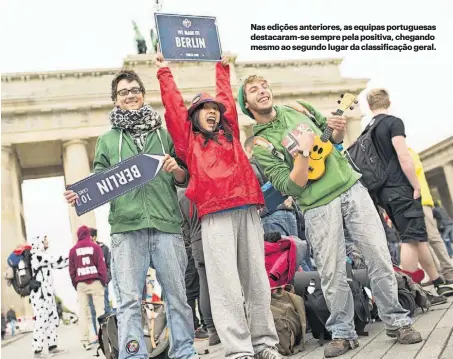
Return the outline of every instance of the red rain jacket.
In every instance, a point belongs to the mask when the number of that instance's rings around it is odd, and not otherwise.
[[[292,281],[294,277],[296,269],[296,258],[297,248],[295,242],[289,237],[283,237],[277,242],[264,242],[265,246],[265,265],[271,288],[285,285]]]
[[[190,177],[189,185],[185,195],[197,206],[199,217],[222,210],[247,205],[264,205],[264,198],[260,186],[247,157],[241,145],[237,111],[231,87],[229,67],[223,67],[220,63],[216,63],[216,101],[221,102],[226,108],[224,115],[233,133],[233,142],[228,142],[223,133],[223,129],[219,131],[218,143],[211,140],[204,146],[205,138],[199,133],[194,133],[192,129],[192,123],[188,118],[188,112],[169,67],[160,68],[157,74],[160,85],[162,101],[166,111],[165,116],[166,125],[174,143],[176,155],[187,164]]]

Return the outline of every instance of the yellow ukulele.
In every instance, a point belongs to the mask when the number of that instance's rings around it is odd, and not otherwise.
[[[325,161],[333,150],[333,145],[329,140],[334,130],[326,126],[326,128],[321,136],[315,136],[314,143],[310,154],[308,178],[310,180],[316,180],[320,178],[324,175],[326,167]],[[354,109],[353,104],[357,104],[358,102],[353,94],[345,93],[340,96],[342,100],[338,100],[339,107],[333,114],[340,117],[348,108],[352,110]]]

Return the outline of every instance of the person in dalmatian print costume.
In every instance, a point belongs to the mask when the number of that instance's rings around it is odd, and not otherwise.
[[[66,352],[57,347],[57,333],[56,329],[59,325],[59,318],[57,310],[51,273],[51,269],[60,269],[68,266],[68,256],[53,256],[47,253],[48,243],[47,236],[32,239],[31,244],[32,248],[31,253],[31,264],[34,278],[41,283],[40,288],[31,292],[30,297],[35,322],[33,336],[33,342],[32,346],[34,353],[34,358],[46,358]],[[47,342],[49,354],[43,353],[44,343]]]

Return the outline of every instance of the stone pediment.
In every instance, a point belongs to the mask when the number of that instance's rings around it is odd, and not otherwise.
[[[61,152],[57,151],[62,141],[78,138],[87,139],[89,146],[88,154],[91,161],[94,153],[94,145],[98,136],[110,128],[107,113],[113,106],[110,96],[111,81],[121,67],[115,68],[2,74],[2,140],[4,144],[14,145],[27,178],[43,177],[47,167],[52,175],[61,171]],[[253,73],[262,75],[271,83],[276,105],[302,98],[310,102],[324,113],[329,113],[335,106],[340,94],[347,91],[359,94],[366,85],[367,79],[342,79],[339,68],[342,59],[273,61],[255,62],[239,62],[232,55],[231,78],[234,95],[243,79]],[[171,66],[173,75],[182,93],[187,106],[196,94],[202,91],[215,93],[215,62],[172,62]],[[141,78],[146,88],[146,102],[150,104],[162,115],[165,111],[161,103],[160,89],[156,76],[157,69],[154,63],[152,55],[133,55],[126,58],[123,65],[126,68],[133,68]],[[242,140],[251,134],[251,126],[254,122],[242,113],[238,105],[239,120],[242,130]],[[355,118],[360,117],[357,109],[348,114]],[[355,122],[351,120],[351,133],[355,133]],[[38,158],[46,159],[46,163],[38,162]]]
[[[66,71],[56,71],[29,73],[9,73],[2,75],[2,115],[49,112],[50,111],[82,111],[94,109],[106,109],[111,107],[110,93],[111,79],[121,68],[110,68],[108,69],[97,69]],[[275,61],[265,62],[236,62],[232,68],[232,84],[235,91],[240,82],[251,73],[258,73],[267,78],[272,85],[275,97],[285,96],[332,94],[344,91],[361,91],[365,86],[367,80],[342,79],[339,70],[340,59]],[[204,62],[180,62],[170,64],[176,81],[188,103],[196,93],[202,91],[215,92],[215,78],[214,63]],[[155,106],[160,105],[160,94],[156,74],[156,68],[151,55],[133,55],[124,59],[124,67],[134,69],[143,80],[147,93],[147,102]]]

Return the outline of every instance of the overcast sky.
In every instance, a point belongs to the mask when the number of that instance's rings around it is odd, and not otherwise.
[[[238,61],[340,57],[344,58],[341,70],[344,77],[370,78],[368,87],[383,86],[389,90],[392,98],[392,112],[405,120],[409,144],[418,152],[453,134],[450,118],[453,111],[453,73],[451,45],[453,41],[452,31],[453,13],[451,1],[443,0],[420,1],[392,0],[367,1],[367,10],[363,0],[272,1],[266,0],[260,2],[237,0],[220,1],[196,0],[164,0],[162,12],[172,13],[216,16],[223,50],[238,54]],[[136,53],[132,20],[136,21],[143,35],[149,39],[149,30],[153,25],[154,1],[81,0],[72,2],[53,0],[3,0],[1,12],[2,54],[0,62],[2,72],[15,72],[114,67],[120,67],[125,56]],[[436,25],[435,40],[437,51],[413,53],[365,52],[328,53],[322,52],[250,52],[251,23],[267,25],[277,22],[282,24],[379,25]],[[24,182],[23,190],[28,235],[48,233],[54,251],[69,251],[71,240],[67,210],[61,195],[63,188],[63,179],[47,179]],[[57,278],[58,291],[72,307],[76,308],[75,291],[71,290],[66,271],[60,271]],[[96,212],[101,237],[108,241],[107,206]],[[47,207],[52,214],[44,216],[43,206]],[[368,108],[362,105],[361,109],[366,113]]]

